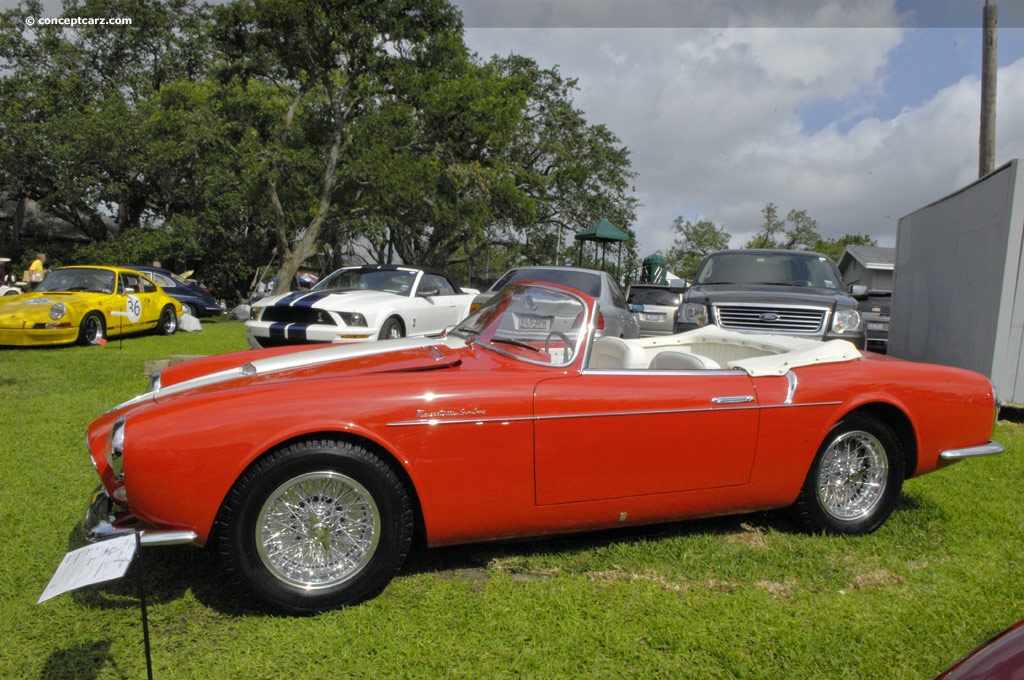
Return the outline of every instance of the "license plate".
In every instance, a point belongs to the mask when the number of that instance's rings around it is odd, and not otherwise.
[[[663,320],[665,315],[660,313],[643,313],[643,320],[655,322]]]
[[[887,330],[887,324],[879,323],[874,323],[870,322],[866,325],[868,330]]]
[[[522,330],[547,330],[550,325],[550,317],[530,315],[522,315],[518,317],[518,328]]]

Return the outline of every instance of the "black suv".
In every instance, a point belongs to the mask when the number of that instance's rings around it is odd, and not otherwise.
[[[857,300],[867,298],[866,286],[853,286],[849,294],[844,288],[838,268],[828,256],[804,251],[743,249],[719,251],[708,255],[701,262],[692,286],[687,290],[677,315],[675,331],[681,332],[712,324],[731,330],[759,333],[769,333],[825,339],[845,339],[864,350],[866,342],[865,325],[858,310]]]

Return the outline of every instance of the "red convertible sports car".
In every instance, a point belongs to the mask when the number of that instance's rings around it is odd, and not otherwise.
[[[642,524],[787,507],[808,531],[847,534],[871,533],[889,517],[906,478],[934,471],[961,459],[1003,451],[991,438],[997,402],[989,379],[968,371],[861,353],[846,340],[823,341],[737,333],[713,327],[678,335],[626,340],[594,336],[595,299],[553,284],[511,284],[442,339],[407,338],[362,345],[272,348],[198,359],[170,367],[155,379],[149,391],[109,411],[90,425],[86,439],[102,483],[86,515],[86,533],[93,541],[140,529],[142,545],[185,543],[210,546],[223,558],[226,570],[254,591],[271,609],[306,614],[359,602],[380,592],[401,567],[417,533],[431,546]]]

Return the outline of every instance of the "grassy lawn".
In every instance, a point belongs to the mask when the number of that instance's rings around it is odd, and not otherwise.
[[[1010,450],[1005,455],[969,461],[907,483],[901,505],[881,531],[856,539],[800,535],[781,514],[771,513],[539,541],[469,546],[421,553],[379,597],[363,605],[310,618],[277,618],[252,609],[244,595],[226,589],[202,551],[183,547],[144,550],[154,675],[158,678],[346,678],[350,677],[553,678],[930,678],[979,643],[1024,616],[1024,506],[1022,499],[1024,433],[1017,423],[1000,422],[995,436]],[[136,337],[88,348],[0,350],[0,465],[4,494],[0,509],[5,542],[0,573],[0,678],[141,678],[146,672],[135,563],[127,578],[35,603],[66,551],[83,545],[79,527],[88,494],[98,484],[82,442],[86,426],[96,415],[145,389],[144,362],[184,354],[210,354],[245,348],[243,325],[227,321],[206,323],[202,333]]]

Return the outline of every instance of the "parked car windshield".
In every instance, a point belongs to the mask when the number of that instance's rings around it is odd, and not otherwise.
[[[790,285],[831,289],[838,289],[842,286],[837,272],[827,257],[777,251],[771,253],[735,251],[715,254],[706,259],[696,277],[696,282],[701,285],[728,284]]]
[[[112,293],[115,288],[115,274],[112,270],[95,268],[76,268],[72,269],[57,269],[52,272],[35,288],[35,292],[50,291],[74,291]]]
[[[534,268],[530,269],[514,269],[508,272],[492,286],[491,290],[499,290],[511,282],[533,280],[554,283],[578,290],[592,297],[599,298],[601,294],[601,282],[600,277],[597,273],[570,269],[548,268]]]
[[[332,290],[342,291],[347,290],[372,290],[403,295],[408,295],[412,289],[416,276],[416,271],[398,270],[366,270],[358,269],[342,269],[335,272],[312,288],[317,291]]]
[[[586,326],[587,308],[583,301],[570,293],[539,286],[513,285],[505,288],[452,330],[450,334],[520,360],[547,365],[567,365],[581,348],[583,334],[579,331]]]
[[[627,304],[655,305],[666,306],[679,306],[682,302],[683,292],[679,289],[651,287],[631,287],[628,292]]]
[[[887,315],[890,314],[891,300],[891,292],[887,291],[870,291],[867,298],[858,302],[858,307],[861,312]]]

